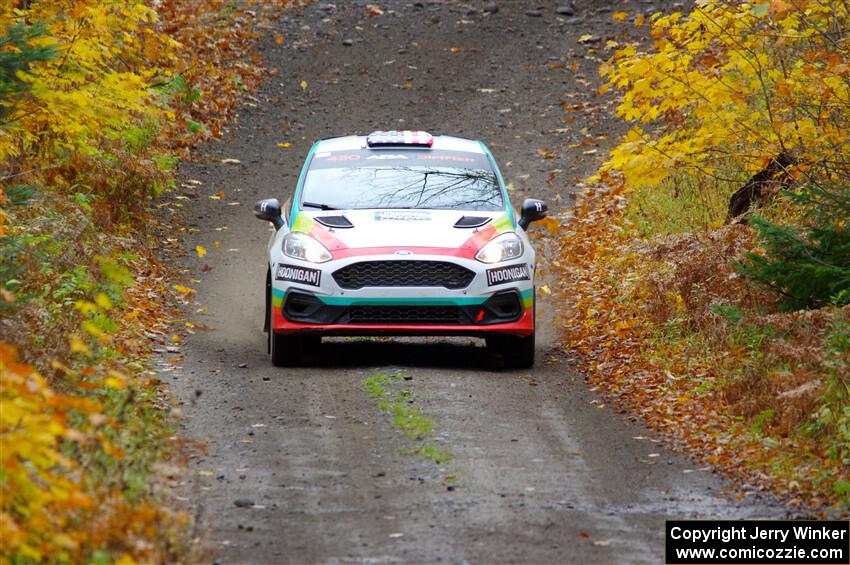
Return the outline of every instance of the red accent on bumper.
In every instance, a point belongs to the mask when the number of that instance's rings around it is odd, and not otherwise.
[[[385,335],[461,335],[506,334],[524,336],[530,335],[534,330],[533,310],[529,308],[525,309],[520,319],[514,322],[502,324],[474,325],[379,325],[357,324],[333,324],[327,325],[293,322],[285,319],[279,308],[275,308],[273,315],[273,328],[275,333],[289,334],[306,333],[317,333],[331,335],[368,335],[372,334]]]

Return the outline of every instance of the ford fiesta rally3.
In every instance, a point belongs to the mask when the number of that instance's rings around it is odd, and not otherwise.
[[[510,203],[503,179],[490,151],[482,142],[415,131],[383,131],[364,136],[351,136],[320,140],[311,148],[292,196],[281,206],[277,198],[258,201],[253,212],[258,218],[272,222],[276,230],[269,240],[265,326],[272,363],[277,366],[299,365],[304,349],[321,341],[321,336],[398,335],[452,335],[484,337],[488,347],[501,353],[508,367],[530,367],[534,364],[535,306],[535,253],[525,232],[531,222],[546,217],[547,206],[539,200],[526,199],[518,219]]]

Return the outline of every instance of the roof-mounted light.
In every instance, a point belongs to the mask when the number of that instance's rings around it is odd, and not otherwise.
[[[366,139],[367,146],[371,148],[378,147],[399,147],[403,146],[424,147],[431,147],[433,143],[433,136],[429,133],[423,131],[409,130],[401,131],[397,130],[391,131],[376,131],[368,135]]]

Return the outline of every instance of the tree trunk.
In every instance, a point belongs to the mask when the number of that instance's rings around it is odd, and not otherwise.
[[[771,160],[765,168],[751,177],[746,183],[731,196],[729,203],[726,224],[730,223],[740,216],[748,212],[753,203],[763,203],[777,193],[778,189],[786,185],[790,179],[787,169],[795,160],[787,153],[783,152]]]

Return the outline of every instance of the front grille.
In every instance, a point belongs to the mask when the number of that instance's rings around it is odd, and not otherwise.
[[[467,287],[475,276],[474,272],[454,263],[434,261],[400,260],[398,261],[368,261],[353,263],[334,272],[332,277],[341,288],[350,289],[360,289],[366,287],[444,287],[450,289],[459,289]]]
[[[350,322],[356,324],[461,324],[461,312],[458,306],[351,306],[349,310]]]

